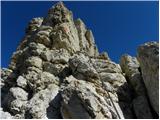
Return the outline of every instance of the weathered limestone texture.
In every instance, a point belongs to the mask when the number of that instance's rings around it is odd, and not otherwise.
[[[139,60],[142,73],[143,80],[145,84],[150,101],[153,108],[157,113],[158,115],[159,113],[159,44],[156,42],[148,42],[138,47],[138,60]]]
[[[134,90],[134,97],[132,102],[134,111],[137,118],[146,119],[144,118],[148,119],[146,118],[150,119],[153,118],[152,115],[149,105],[149,104],[146,93],[145,86],[143,82],[143,80],[141,74],[139,70],[140,66],[139,63],[135,57],[132,57],[128,55],[123,55],[121,58],[120,64],[123,71],[124,71],[126,78],[127,79],[129,84],[131,85]]]
[[[17,49],[13,54],[8,68],[1,68],[1,103],[0,118],[5,119],[63,119],[109,119],[132,118],[156,118],[153,114],[155,109],[157,116],[158,114],[158,96],[159,84],[158,77],[159,65],[158,61],[159,57],[158,43],[148,43],[139,47],[138,52],[138,60],[130,56],[123,56],[121,59],[120,65],[113,62],[108,56],[107,52],[99,53],[94,38],[92,31],[85,26],[84,22],[80,19],[74,20],[72,12],[66,8],[62,2],[59,2],[49,9],[48,13],[45,17],[33,18],[26,29],[26,33],[23,39],[20,43]]]

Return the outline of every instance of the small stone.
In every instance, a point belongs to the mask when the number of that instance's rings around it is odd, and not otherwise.
[[[43,51],[41,55],[42,58],[47,61],[51,61],[52,57],[53,57],[51,51],[47,50],[45,51]]]
[[[32,56],[34,57],[29,57],[26,61],[26,65],[29,66],[33,66],[38,68],[42,68],[42,59],[41,59],[38,57]]]
[[[44,62],[43,67],[44,71],[48,72],[52,74],[57,75],[61,72],[63,71],[61,70],[63,70],[65,66],[62,64],[55,64],[48,62]]]
[[[104,89],[110,92],[114,92],[115,90],[113,86],[108,82],[103,82]]]
[[[120,68],[119,64],[117,64],[109,60],[100,59],[96,58],[91,58],[91,61],[94,67],[98,73],[106,72],[107,73],[122,73],[121,66]]]
[[[105,81],[108,82],[112,83],[116,82],[116,81],[120,83],[124,83],[126,81],[125,77],[121,74],[117,73],[106,73],[102,72],[104,73],[100,73],[101,80],[105,82]]]
[[[39,17],[37,18],[33,18],[29,23],[28,27],[26,29],[26,33],[29,34],[37,30],[41,25],[43,21],[43,20],[42,16],[41,18]]]
[[[60,50],[56,50],[52,51],[52,55],[53,55],[51,62],[53,63],[57,63],[66,64],[69,60],[70,55],[67,50],[63,49],[58,49]]]
[[[0,119],[12,119],[13,118],[9,112],[5,112],[2,110],[0,110]]]
[[[11,110],[14,115],[23,113],[24,110],[23,109],[24,105],[28,102],[26,101],[22,101],[18,99],[14,100],[10,103],[10,112]]]
[[[40,43],[46,46],[46,47],[50,47],[51,45],[51,41],[49,37],[49,33],[46,31],[39,31],[35,36],[34,40],[35,38],[35,42]]]
[[[29,49],[31,54],[35,56],[40,56],[41,54],[46,48],[43,44],[35,43],[36,42],[31,42],[29,45]]]
[[[9,93],[11,96],[12,97],[15,99],[18,99],[24,101],[28,99],[28,93],[21,88],[17,87],[13,87],[10,89],[10,93]]]
[[[26,88],[27,84],[27,80],[23,77],[21,76],[19,76],[17,80],[17,84],[19,87]]]

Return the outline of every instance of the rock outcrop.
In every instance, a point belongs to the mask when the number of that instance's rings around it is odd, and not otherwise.
[[[159,113],[159,44],[156,42],[148,42],[150,43],[145,43],[145,44],[138,47],[138,60],[139,60],[142,73],[143,80],[145,84],[150,101],[153,108],[157,113],[158,115]]]
[[[81,19],[74,20],[73,17],[72,12],[67,9],[61,1],[48,10],[49,11],[45,18],[33,18],[26,29],[26,34],[22,41],[19,45],[16,52],[13,53],[9,67],[1,70],[1,118],[11,118],[18,119],[16,118],[41,119],[45,119],[49,118],[56,119],[72,119],[70,118],[79,119],[109,119],[132,118],[155,118],[158,116],[158,92],[159,88],[158,83],[158,76],[159,78],[158,69],[159,64],[158,59],[159,55],[158,50],[158,43],[153,43],[145,44],[138,49],[138,60],[130,56],[123,56],[121,59],[120,65],[111,61],[107,53],[99,53],[91,30],[87,28]],[[154,111],[156,111],[156,117],[155,116]]]
[[[147,97],[145,88],[141,74],[142,73],[138,70],[140,69],[139,63],[135,57],[132,57],[128,55],[123,55],[121,58],[120,64],[123,71],[124,71],[125,75],[126,78],[128,83],[130,84],[133,89],[134,93],[133,92],[134,96],[132,102],[134,111],[137,118],[146,119],[144,118],[149,119],[153,118],[152,115],[149,104],[148,99]]]

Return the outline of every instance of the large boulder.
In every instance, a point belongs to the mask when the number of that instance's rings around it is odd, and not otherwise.
[[[150,101],[153,108],[156,112],[158,115],[159,113],[159,44],[156,42],[149,42],[139,46],[138,49],[138,60],[140,63],[141,70],[142,72],[143,80],[145,84]]]
[[[17,86],[24,88],[28,87],[27,86],[27,81],[23,76],[19,76],[17,80]]]
[[[139,63],[135,57],[132,57],[126,54],[122,56],[120,62],[121,67],[123,72],[124,72],[128,82],[131,87],[133,88],[134,92],[134,96],[132,104],[133,104],[133,108],[135,112],[137,118],[151,118],[149,119],[153,118],[152,115],[148,100],[147,95],[146,97],[146,92],[145,85],[144,85],[142,77],[140,72],[139,69],[140,68]]]
[[[8,109],[12,112],[13,115],[20,114],[24,114],[24,108],[23,110],[25,103],[26,105],[26,103],[28,99],[28,93],[21,88],[17,87],[14,87],[10,88],[10,89],[6,97],[5,96],[5,100],[7,104]]]
[[[52,74],[48,72],[40,72],[38,73],[34,71],[28,71],[25,77],[26,77],[27,81],[28,84],[30,89],[34,92],[40,91],[41,90],[47,88],[48,84],[54,83],[54,84],[58,85],[59,83],[59,78],[56,77]]]
[[[26,65],[29,66],[33,66],[38,68],[42,68],[42,59],[38,58],[40,57],[36,57],[32,56],[34,57],[29,57],[26,61]]]
[[[118,116],[113,106],[112,107],[112,102],[110,101],[109,96],[110,96],[114,97],[110,94],[106,94],[108,93],[103,89],[102,90],[101,86],[95,85],[93,83],[81,80],[78,80],[72,76],[70,76],[65,79],[64,83],[61,87],[62,102],[61,111],[62,117],[65,119],[79,119],[77,118],[85,119],[96,118],[94,119],[114,118],[118,118]]]
[[[74,76],[75,77],[78,79],[90,81],[97,82],[99,80],[99,76],[97,72],[90,61],[89,57],[84,55],[85,54],[80,53],[79,54],[75,54],[72,58],[70,58],[69,62],[69,66],[71,69]]]
[[[49,107],[49,103],[55,99],[56,99],[56,98],[58,94],[59,87],[58,86],[54,84],[50,84],[46,89],[40,91],[33,95],[33,96],[28,102],[25,107],[26,107],[26,117],[31,119],[32,118],[41,119],[48,118],[47,113],[47,108]],[[60,104],[57,102],[60,102],[60,97],[58,101],[56,101],[55,107],[54,105],[55,109],[51,109],[54,110],[51,112],[58,111],[58,107],[56,110],[56,104]],[[55,114],[56,115],[52,117],[54,118],[58,118],[59,114],[57,114],[59,113]]]

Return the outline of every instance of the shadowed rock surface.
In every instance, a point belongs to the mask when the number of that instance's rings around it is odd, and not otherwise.
[[[158,115],[159,113],[159,44],[156,42],[148,42],[150,43],[145,43],[145,44],[138,47],[138,60],[139,60],[142,73],[143,80],[145,84],[149,98],[150,101],[153,108],[156,112]]]
[[[158,70],[159,72],[159,50],[158,43],[154,42],[143,44],[138,49],[138,59],[127,55],[121,56],[120,65],[115,63],[111,60],[106,52],[99,53],[95,43],[94,37],[91,30],[87,28],[81,19],[74,20],[72,12],[66,8],[62,2],[59,2],[51,8],[50,8],[46,17],[33,18],[29,23],[26,29],[26,34],[16,50],[13,54],[8,68],[1,68],[1,103],[0,118],[5,119],[9,118],[20,119],[63,119],[105,119],[136,118],[158,118],[159,114],[158,108],[159,75]]]

